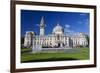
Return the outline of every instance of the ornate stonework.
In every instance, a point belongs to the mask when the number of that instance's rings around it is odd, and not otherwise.
[[[64,30],[62,26],[61,27],[59,23],[57,23],[57,24],[54,28],[52,32],[52,34],[47,35],[43,34],[45,33],[45,26],[43,16],[40,23],[40,35],[34,35],[36,34],[32,31],[27,31],[25,35],[24,44],[25,47],[33,47],[33,51],[38,51],[42,49],[37,49],[38,46],[42,48],[68,48],[72,47],[70,48],[81,46],[87,46],[88,44],[87,38],[85,37],[87,37],[84,33],[80,33],[76,35],[71,36],[64,34]]]

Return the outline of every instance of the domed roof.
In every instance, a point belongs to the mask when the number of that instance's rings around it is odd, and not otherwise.
[[[57,26],[54,27],[53,32],[55,34],[63,34],[64,32],[63,27],[59,25],[59,24],[58,22]]]

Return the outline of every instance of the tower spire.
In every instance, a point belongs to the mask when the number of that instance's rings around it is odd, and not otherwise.
[[[44,23],[44,16],[42,16],[40,23],[40,28],[42,25],[42,28],[45,24]]]
[[[45,30],[45,25],[44,20],[44,16],[42,16],[40,23],[40,36],[44,36]]]

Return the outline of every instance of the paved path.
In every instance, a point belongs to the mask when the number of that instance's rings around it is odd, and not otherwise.
[[[80,50],[75,48],[42,48],[42,52],[48,52],[48,53],[53,52],[56,53],[54,52],[59,52],[72,53],[76,53],[80,52]]]

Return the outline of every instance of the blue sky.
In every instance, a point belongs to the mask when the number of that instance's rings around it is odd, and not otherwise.
[[[47,11],[43,11],[27,10],[21,10],[21,36],[24,36],[26,31],[34,31],[38,36],[39,34],[39,26],[42,16],[44,16],[44,21],[46,25],[45,30],[45,34],[48,35],[46,34],[51,34],[53,29],[57,24],[59,21],[60,26],[62,26],[64,28],[65,34],[68,33],[74,33],[83,32],[89,35],[89,13],[84,13],[80,12],[82,13],[76,12],[59,12]]]

